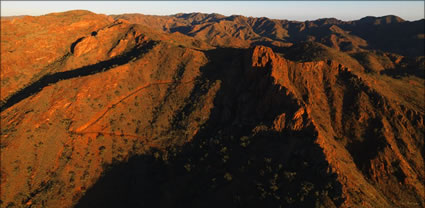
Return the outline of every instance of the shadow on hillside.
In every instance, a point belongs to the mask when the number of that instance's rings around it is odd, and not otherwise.
[[[425,71],[422,67],[422,69],[419,67],[415,68],[411,67],[413,68],[405,69],[390,69],[384,70],[379,73],[382,75],[387,75],[397,79],[399,79],[403,77],[411,76],[415,76],[419,78],[425,79]]]
[[[125,64],[135,58],[139,58],[154,46],[157,42],[152,41],[147,43],[141,47],[134,48],[130,51],[124,54],[105,61],[68,71],[60,72],[44,76],[40,79],[18,91],[4,101],[0,107],[0,112],[1,112],[40,91],[45,87],[58,82],[62,80],[69,79],[91,75],[109,70],[117,66]]]
[[[324,204],[328,206],[338,206],[342,201],[341,185],[336,181],[336,175],[328,173],[328,164],[319,146],[313,142],[316,135],[312,127],[306,127],[303,131],[297,132],[286,130],[282,133],[270,130],[275,117],[285,112],[289,118],[299,107],[291,97],[287,96],[285,90],[273,84],[268,68],[250,68],[250,51],[239,49],[218,49],[205,52],[210,60],[209,64],[201,69],[202,73],[198,84],[212,83],[217,80],[221,80],[221,87],[214,101],[214,107],[208,121],[191,142],[187,143],[177,151],[170,151],[168,155],[174,155],[165,160],[159,159],[162,153],[153,151],[145,155],[134,156],[126,162],[111,165],[101,178],[88,190],[74,207],[280,207],[278,205],[296,207],[312,207]],[[197,101],[204,92],[201,87],[195,86],[188,103],[181,113],[190,113],[195,107]]]

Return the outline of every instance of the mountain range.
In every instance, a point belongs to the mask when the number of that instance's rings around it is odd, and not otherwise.
[[[305,22],[213,14],[194,13],[159,16],[137,14],[105,15],[82,10],[35,16],[1,17],[1,142],[1,176],[0,207],[425,207],[424,124],[425,20],[406,21],[397,16],[367,17],[352,22],[328,18]]]

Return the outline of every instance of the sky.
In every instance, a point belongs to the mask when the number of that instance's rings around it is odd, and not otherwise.
[[[416,20],[424,18],[424,1],[265,1],[177,1],[89,1],[23,1],[1,1],[1,16],[30,15],[36,16],[51,13],[79,9],[89,10],[96,13],[109,14],[138,13],[156,15],[167,15],[179,13],[201,12],[204,13],[218,13],[228,16],[236,14],[239,15],[257,17],[266,17],[276,19],[283,19],[303,21],[308,20],[314,20],[320,18],[328,18],[332,17],[343,20],[355,20],[367,16],[375,16],[396,15],[406,20]]]

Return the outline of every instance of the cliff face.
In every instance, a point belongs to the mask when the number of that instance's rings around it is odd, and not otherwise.
[[[424,187],[422,182],[424,177],[423,144],[424,116],[422,107],[409,105],[415,103],[420,103],[423,98],[418,90],[418,99],[412,102],[396,91],[393,86],[373,77],[329,60],[325,61],[300,63],[292,63],[275,55],[269,48],[257,47],[254,51],[253,66],[269,66],[271,70],[271,75],[277,83],[284,87],[303,104],[303,109],[299,113],[306,113],[314,126],[317,133],[316,142],[321,147],[333,171],[337,173],[340,182],[343,186],[343,191],[347,198],[345,205],[349,207],[354,206],[368,206],[377,207],[418,205],[423,204]],[[366,187],[369,192],[360,192]]]
[[[412,57],[387,51],[361,50],[345,51],[326,42],[276,44],[268,46],[252,46],[255,38],[267,36],[290,40],[292,32],[279,29],[282,21],[263,19],[252,19],[239,16],[225,17],[220,15],[180,14],[170,17],[141,17],[124,20],[127,15],[112,18],[83,11],[74,11],[37,17],[25,17],[17,19],[2,19],[1,164],[1,204],[6,207],[124,207],[153,206],[168,207],[179,206],[200,207],[227,206],[354,207],[423,207],[425,174],[424,159],[424,100],[423,57]],[[408,24],[396,18],[388,17],[378,21],[363,19],[354,24],[331,19],[302,23],[308,26],[334,24],[329,30],[348,37],[342,28],[358,24],[377,25]],[[252,29],[230,34],[215,34],[217,28],[244,24],[255,25]],[[14,36],[37,26],[49,29],[42,33],[29,32],[26,36]],[[226,21],[217,26],[213,24],[208,37],[200,34],[216,19]],[[45,50],[40,44],[49,37],[52,50]],[[166,24],[169,31],[163,32],[159,23]],[[51,31],[70,31],[57,36]],[[20,57],[27,57],[20,62],[14,62]],[[194,28],[185,32],[187,24]],[[49,61],[42,58],[49,52]],[[180,26],[179,34],[172,30]],[[131,24],[143,20],[144,24]],[[61,25],[63,21],[73,23]]]

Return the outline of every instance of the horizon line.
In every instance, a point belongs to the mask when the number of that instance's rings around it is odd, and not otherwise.
[[[320,17],[315,19],[301,20],[282,19],[263,16],[249,16],[241,14],[237,14],[225,15],[220,13],[214,12],[210,13],[200,12],[180,12],[169,14],[147,14],[134,12],[124,13],[98,13],[85,9],[73,9],[69,10],[63,11],[44,13],[46,14],[34,15],[30,15],[26,14],[20,15],[16,15],[4,16],[0,14],[0,17],[3,18],[24,17],[28,16],[29,17],[39,17],[48,15],[53,14],[70,12],[77,11],[83,11],[90,12],[94,14],[110,16],[115,15],[136,14],[148,16],[160,16],[164,17],[169,16],[174,16],[180,14],[208,14],[208,15],[212,14],[221,15],[226,17],[237,16],[242,16],[248,18],[265,18],[273,20],[281,20],[301,22],[315,21],[319,20],[328,19],[334,19],[345,22],[356,21],[369,17],[378,18],[382,18],[386,17],[391,16],[397,17],[403,20],[403,21],[412,22],[423,20],[425,19],[425,17],[413,20],[407,20],[397,15],[391,14],[384,15],[380,16],[376,16],[370,15],[364,16],[358,19],[345,20],[339,19],[335,17]]]

